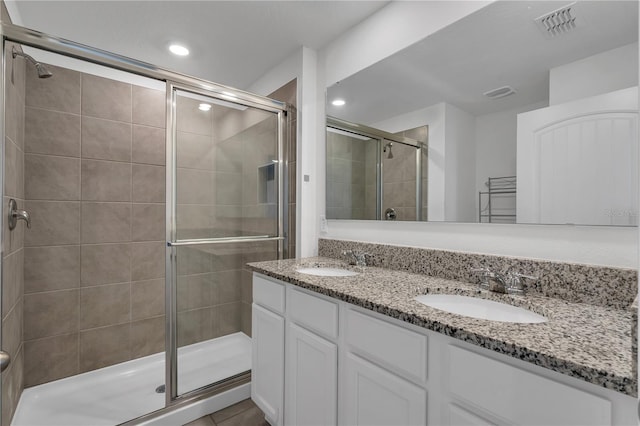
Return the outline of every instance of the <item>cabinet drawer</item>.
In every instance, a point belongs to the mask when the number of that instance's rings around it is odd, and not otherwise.
[[[350,309],[346,313],[346,341],[350,350],[369,360],[374,362],[406,378],[422,384],[426,382],[427,376],[427,337],[393,324],[363,314]]]
[[[479,407],[511,423],[522,425],[607,425],[612,423],[611,402],[605,399],[490,358],[450,345],[448,349],[449,359],[449,383],[452,394],[473,406]]]
[[[284,314],[285,306],[285,288],[284,283],[280,283],[258,274],[254,273],[253,278],[253,302],[281,314]]]
[[[331,339],[336,339],[338,335],[338,304],[294,289],[290,288],[288,294],[289,318],[298,324],[306,327],[315,332]]]

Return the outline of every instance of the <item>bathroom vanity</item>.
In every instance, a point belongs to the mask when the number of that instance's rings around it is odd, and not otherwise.
[[[630,330],[633,319],[630,311],[570,302],[554,298],[487,294],[471,284],[383,268],[359,268],[341,265],[335,259],[315,258],[256,263],[250,265],[253,269],[253,352],[252,397],[272,425],[480,425],[503,424],[540,425],[624,425],[637,423],[636,404],[637,386],[631,351]],[[434,309],[413,300],[417,295],[429,293],[466,294],[517,305],[533,310],[547,318],[547,322],[528,324],[498,322],[461,316]],[[352,276],[316,276],[298,272],[301,268],[328,265],[358,272]]]

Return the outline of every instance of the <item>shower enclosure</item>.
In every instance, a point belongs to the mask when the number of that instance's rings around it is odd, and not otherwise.
[[[350,122],[332,117],[327,117],[327,219],[402,220],[406,221],[427,220],[427,125],[393,134],[367,126]]]
[[[246,262],[284,258],[291,249],[288,186],[288,161],[291,107],[282,102],[161,69],[154,66],[8,24],[0,24],[3,41],[3,98],[2,215],[2,348],[8,359],[0,381],[2,425],[52,424],[152,424],[164,415],[164,422],[182,424],[248,397],[251,365],[251,273],[245,268]]]

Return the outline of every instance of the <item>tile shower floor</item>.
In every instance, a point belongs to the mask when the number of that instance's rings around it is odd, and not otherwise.
[[[264,413],[255,405],[251,399],[247,399],[210,415],[202,417],[183,426],[269,426],[264,417]]]

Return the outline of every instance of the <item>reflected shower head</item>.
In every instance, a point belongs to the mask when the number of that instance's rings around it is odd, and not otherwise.
[[[387,148],[389,152],[387,156],[388,159],[393,159],[393,154],[391,150],[393,144],[390,142],[386,144],[385,143],[383,150],[383,152],[387,153]]]
[[[35,63],[35,66],[38,73],[38,77],[41,78],[48,78],[52,76],[53,74],[42,64],[38,62],[39,63]]]
[[[15,46],[12,49],[12,57],[16,59],[16,56],[20,56],[25,58],[35,66],[39,78],[48,78],[53,75],[46,67],[46,66],[36,61],[33,57],[18,50],[17,50]]]

